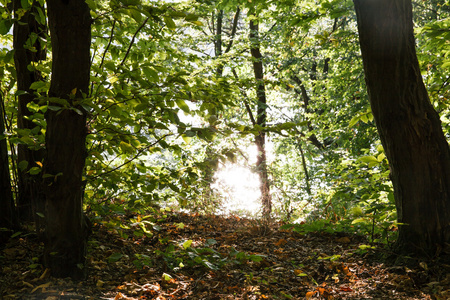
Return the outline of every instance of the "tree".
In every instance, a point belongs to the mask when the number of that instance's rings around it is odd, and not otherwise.
[[[52,47],[52,74],[49,92],[49,108],[46,113],[47,128],[45,137],[46,151],[43,170],[44,184],[44,189],[46,197],[44,257],[45,265],[50,268],[53,276],[64,277],[82,278],[86,272],[84,268],[87,238],[87,225],[83,216],[82,204],[83,186],[83,169],[85,165],[86,151],[85,145],[87,132],[86,123],[86,112],[80,105],[88,92],[90,77],[90,56],[91,26],[90,11],[88,6],[84,0],[47,0],[48,17]]]
[[[258,126],[261,129],[255,137],[255,143],[257,147],[257,158],[256,167],[259,174],[260,180],[261,199],[263,208],[263,216],[269,219],[272,208],[270,189],[270,184],[268,176],[266,151],[265,144],[266,141],[264,129],[266,126],[267,112],[267,101],[264,81],[263,58],[260,49],[259,27],[258,24],[259,20],[256,20],[256,17],[253,13],[249,24],[250,28],[250,40],[251,46],[250,50],[252,58],[253,69],[256,82],[257,110],[257,115],[256,120],[248,110],[254,126]]]
[[[415,50],[411,0],[392,1],[388,0],[354,0],[357,17],[359,36],[367,87],[373,114],[381,140],[389,162],[399,225],[399,235],[396,245],[400,251],[411,252],[433,255],[446,244],[450,242],[450,149],[442,130],[439,116],[431,104],[425,87],[423,83]]]

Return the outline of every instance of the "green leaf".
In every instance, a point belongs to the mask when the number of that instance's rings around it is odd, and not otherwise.
[[[352,221],[352,224],[363,223],[367,223],[367,220],[364,218],[358,218]]]
[[[0,21],[0,35],[7,35],[10,30],[13,24],[13,21],[9,19],[5,19]]]
[[[35,81],[30,85],[30,89],[40,91],[47,91],[49,87],[48,83],[41,81]]]
[[[54,103],[62,105],[60,106],[68,107],[70,106],[69,102],[65,99],[57,97],[49,97],[48,99],[49,103]]]
[[[445,61],[442,65],[441,67],[442,69],[446,69],[446,68],[450,67],[450,59],[449,61]]]
[[[128,11],[129,13],[132,17],[138,24],[141,23],[142,19],[142,15],[139,10],[133,9],[129,9]]]
[[[11,238],[14,238],[21,235],[23,233],[19,231],[20,232],[17,232],[12,235],[11,234]]]
[[[28,174],[35,175],[39,174],[39,173],[43,170],[39,167],[32,167],[28,172],[30,173]]]
[[[25,171],[27,168],[29,163],[27,162],[29,161],[24,160],[20,162],[19,162],[18,166],[21,171]]]
[[[195,21],[189,21],[189,22],[198,26],[204,26],[203,22],[197,20]]]
[[[263,256],[259,255],[250,255],[248,259],[254,262],[259,262],[263,260]]]
[[[359,115],[354,116],[352,119],[351,119],[349,123],[349,127],[353,127],[361,118],[361,116]]]
[[[147,66],[143,66],[145,67],[142,67],[142,70],[147,79],[151,81],[157,81],[159,80],[159,76],[157,71],[153,68]]]
[[[186,241],[182,244],[182,245],[185,250],[190,247],[193,242],[193,240],[188,240]]]
[[[196,132],[192,130],[188,130],[182,135],[188,137],[190,137],[188,138],[196,136]]]
[[[192,138],[187,136],[188,135],[184,134],[183,133],[182,138],[186,144],[189,144],[191,142]]]
[[[176,25],[172,18],[167,16],[163,16],[164,21],[169,29],[174,30],[176,29]]]
[[[96,2],[95,0],[85,0],[85,1],[88,5],[91,10],[96,10],[97,7]]]
[[[176,99],[175,101],[178,107],[184,111],[184,112],[189,113],[190,111],[189,107],[185,102],[184,100],[180,99]]]
[[[210,246],[218,243],[217,242],[215,239],[207,239],[206,242],[206,244]]]
[[[29,266],[30,269],[35,269],[41,265],[37,264],[32,264],[30,265]]]
[[[124,254],[118,253],[117,252],[112,254],[108,257],[108,261],[111,263],[116,262],[122,258]]]
[[[359,158],[359,161],[367,163],[379,163],[378,159],[376,157],[372,156],[364,156]]]
[[[377,157],[377,161],[380,162],[382,162],[386,157],[384,153],[380,153]]]
[[[360,120],[365,123],[367,124],[368,123],[368,119],[367,114],[363,114],[360,116]]]
[[[22,0],[20,1],[21,3],[21,8],[26,9],[24,10],[28,10],[30,8],[30,4],[28,0]]]
[[[123,152],[126,153],[133,153],[134,151],[134,149],[131,144],[127,143],[123,141],[121,141],[119,145]]]
[[[48,108],[49,109],[53,111],[58,111],[62,109],[63,108],[59,106],[55,106],[49,105]]]

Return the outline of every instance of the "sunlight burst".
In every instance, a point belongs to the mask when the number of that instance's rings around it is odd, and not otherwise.
[[[241,165],[235,164],[228,162],[217,171],[215,175],[215,182],[213,186],[225,200],[224,207],[224,214],[232,213],[247,216],[255,216],[261,207],[260,200],[261,195],[259,187],[260,185],[260,181],[258,175],[250,170],[249,167],[245,167]],[[247,149],[247,153],[252,161],[256,156],[256,149],[249,148],[251,149]]]

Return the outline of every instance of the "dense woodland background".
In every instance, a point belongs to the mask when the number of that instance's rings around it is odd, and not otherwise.
[[[447,252],[450,239],[450,174],[448,140],[450,136],[450,34],[450,1],[357,1],[337,0],[315,1],[207,1],[85,0],[4,0],[1,6],[0,95],[1,99],[0,146],[1,243],[30,229],[43,244],[41,264],[51,270],[53,276],[80,279],[86,276],[85,260],[88,234],[102,226],[126,239],[152,237],[155,233],[154,215],[165,215],[168,211],[218,215],[251,216],[261,232],[285,224],[283,228],[302,233],[317,231],[356,233],[366,237],[368,244],[433,259]],[[260,177],[261,210],[253,212],[226,209],[228,198],[216,188],[216,172],[231,164],[245,166]],[[141,267],[149,263],[147,255],[138,258]]]

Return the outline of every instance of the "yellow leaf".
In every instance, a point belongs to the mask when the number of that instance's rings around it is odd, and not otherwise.
[[[34,162],[38,165],[38,166],[43,167],[43,164],[39,161]]]
[[[72,95],[75,95],[77,91],[77,88],[74,88],[71,92]]]
[[[169,274],[165,273],[163,273],[162,278],[166,281],[170,281],[172,278]]]

